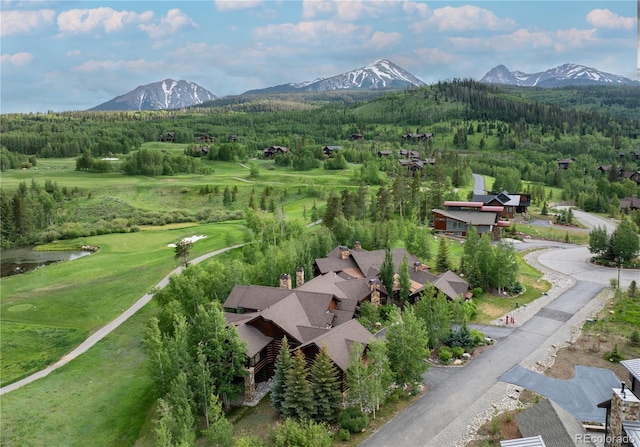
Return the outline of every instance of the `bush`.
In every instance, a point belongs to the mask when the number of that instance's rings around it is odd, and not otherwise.
[[[448,345],[452,347],[461,347],[466,348],[474,346],[474,340],[469,329],[466,325],[462,325],[457,331],[452,331],[450,335]]]
[[[610,352],[606,353],[604,358],[609,361],[611,362],[618,363],[623,360],[624,360],[624,358],[620,352],[617,344],[615,344],[613,350]]]
[[[338,417],[338,421],[341,427],[342,428],[349,431],[351,433],[357,433],[362,431],[368,426],[369,422],[368,416],[359,409],[355,407],[349,407],[339,413]]]
[[[460,347],[454,347],[452,350],[453,357],[457,359],[463,358],[462,357],[465,351],[464,348]]]
[[[339,429],[336,435],[337,439],[345,442],[350,440],[350,433],[348,430],[344,429]]]
[[[471,333],[471,337],[473,341],[473,346],[477,346],[484,343],[485,335],[480,331],[472,328]]]
[[[288,418],[282,423],[277,425],[272,437],[270,445],[277,447],[287,447],[291,446],[302,447],[331,447],[331,434],[324,424],[319,424],[313,421],[302,421],[298,422],[292,419]]]
[[[640,346],[640,334],[638,330],[636,328],[629,337],[629,345],[634,346]]]
[[[444,346],[439,349],[439,355],[438,353],[439,358],[442,363],[447,364],[449,363],[452,357],[452,352],[450,348],[446,346]]]

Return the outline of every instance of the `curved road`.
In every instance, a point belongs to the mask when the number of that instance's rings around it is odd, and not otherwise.
[[[115,319],[91,335],[82,343],[55,363],[42,370],[4,387],[0,388],[0,395],[10,392],[36,380],[46,376],[55,370],[68,363],[89,349],[132,316],[152,299],[153,294],[147,293]],[[236,248],[244,246],[244,244],[238,244],[211,252],[191,260],[189,264],[196,264],[205,260]],[[154,290],[162,289],[168,285],[169,281],[169,277],[182,271],[183,267],[181,266],[171,272],[155,285]]]
[[[538,255],[538,262],[548,269],[570,276],[576,280],[573,286],[552,300],[526,321],[519,321],[519,327],[488,327],[486,332],[498,340],[494,348],[487,351],[463,368],[432,368],[424,377],[424,382],[430,391],[359,445],[368,447],[381,446],[411,447],[416,446],[450,447],[459,444],[460,439],[476,414],[470,416],[468,410],[478,401],[495,401],[495,387],[502,375],[534,354],[540,348],[548,345],[556,334],[571,333],[571,329],[584,312],[583,308],[609,284],[609,280],[618,274],[617,269],[600,267],[587,263],[590,256],[587,248],[574,245],[541,241],[530,241],[516,244],[516,248],[523,250],[531,248],[549,248]],[[610,221],[575,211],[575,216],[589,226],[605,226],[609,232],[615,228]],[[640,277],[639,271],[621,270],[620,283],[625,285]]]

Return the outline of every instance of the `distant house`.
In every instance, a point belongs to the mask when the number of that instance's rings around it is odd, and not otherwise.
[[[434,217],[434,227],[436,231],[448,233],[458,236],[465,237],[470,226],[475,226],[479,234],[485,233],[489,233],[500,227],[509,227],[511,222],[499,219],[500,215],[504,212],[504,206],[485,206],[482,202],[476,201],[469,202],[453,201],[444,201],[445,210],[437,209],[432,210]]]
[[[228,135],[227,140],[230,142],[237,142],[238,138],[238,136],[233,134],[232,135]]]
[[[283,154],[291,152],[290,151],[290,149],[286,147],[278,146],[271,146],[271,147],[263,149],[263,157],[267,159],[273,158],[275,156],[279,154]]]
[[[324,146],[322,149],[323,153],[328,156],[332,156],[334,153],[335,152],[343,149],[343,147],[341,146]]]
[[[627,212],[629,211],[636,210],[640,209],[640,199],[636,196],[638,195],[634,195],[630,197],[621,198],[619,199],[620,205],[620,209]]]
[[[171,142],[171,143],[175,142],[175,133],[174,131],[170,131],[172,132],[162,133],[159,136],[159,141],[164,142]]]
[[[630,156],[635,160],[636,160],[640,159],[640,150],[635,150],[630,152]]]
[[[574,158],[565,158],[563,159],[558,159],[557,162],[559,168],[564,169],[568,169],[570,164],[577,160]]]
[[[411,175],[415,175],[415,174],[423,169],[427,163],[423,160],[413,159],[402,159],[398,161],[400,165],[405,168],[408,169]]]
[[[215,137],[208,134],[204,135],[201,135],[197,137],[197,142],[200,143],[214,143],[215,141]]]
[[[425,142],[429,141],[433,138],[433,134],[431,133],[423,133],[417,132],[415,133],[411,133],[402,135],[401,138],[406,141],[412,142],[419,141]]]
[[[620,176],[621,179],[628,179],[634,182],[638,185],[640,185],[640,170],[638,171],[624,171]]]
[[[351,134],[350,139],[350,140],[354,141],[355,140],[361,140],[365,137],[361,134]]]
[[[379,150],[377,153],[377,154],[379,158],[388,157],[392,155],[393,153],[392,151],[386,150]]]
[[[521,193],[511,194],[505,191],[498,193],[492,193],[484,195],[473,194],[471,201],[474,202],[481,202],[486,206],[502,206],[503,210],[499,217],[513,219],[517,213],[526,214],[529,206],[531,205],[531,195],[529,194]]]
[[[398,154],[401,158],[412,159],[418,159],[420,158],[420,154],[418,151],[414,151],[405,149],[401,149],[398,153]]]

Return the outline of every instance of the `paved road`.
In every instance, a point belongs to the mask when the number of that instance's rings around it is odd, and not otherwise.
[[[463,368],[452,369],[451,373],[439,371],[443,368],[435,368],[436,374],[434,378],[429,377],[431,373],[427,373],[425,381],[430,387],[429,392],[362,443],[361,446],[394,446],[398,447],[423,446],[445,447],[441,439],[431,443],[453,421],[498,382],[500,377],[523,360],[565,324],[567,318],[578,310],[602,290],[602,285],[580,281],[576,285],[556,299],[520,327],[510,329],[511,333],[506,336],[492,348]]]
[[[474,194],[480,195],[484,195],[485,193],[485,186],[484,177],[481,175],[477,174],[473,174],[474,182],[474,189],[473,187]]]
[[[533,241],[515,244],[519,250],[534,248],[550,248],[538,256],[538,261],[547,268],[572,276],[577,280],[575,285],[543,307],[532,317],[518,328],[484,328],[498,340],[495,346],[463,368],[432,368],[425,376],[424,381],[430,391],[360,444],[365,447],[382,446],[424,446],[445,447],[453,440],[443,440],[443,434],[449,426],[453,426],[458,418],[497,383],[500,377],[535,351],[566,325],[571,317],[590,301],[605,287],[609,285],[609,279],[618,271],[592,265],[587,262],[591,255],[586,247],[578,247],[570,244],[542,241]],[[576,218],[586,220],[585,224],[593,226],[604,225],[609,233],[615,229],[615,225],[604,219],[576,211]],[[640,271],[621,271],[620,281],[623,286],[632,280],[640,278]]]
[[[67,354],[55,363],[42,370],[4,387],[0,388],[0,395],[8,393],[25,385],[48,375],[53,371],[61,367],[85,352],[110,333],[132,316],[152,299],[153,294],[147,293],[115,319],[95,332],[76,348]],[[243,247],[243,243],[211,252],[191,260],[189,264],[197,264],[207,259],[236,248]],[[182,267],[178,267],[171,272],[155,285],[154,289],[158,290],[164,288],[169,282],[169,277],[182,271]]]

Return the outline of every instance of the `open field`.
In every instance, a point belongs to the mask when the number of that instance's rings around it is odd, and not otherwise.
[[[164,276],[179,264],[174,258],[172,249],[166,245],[195,234],[208,236],[193,245],[192,257],[226,246],[230,237],[237,243],[241,241],[244,228],[240,222],[216,223],[194,227],[97,236],[63,242],[59,244],[84,244],[101,247],[97,253],[72,261],[53,264],[26,274],[3,278],[0,303],[2,318],[0,345],[2,353],[2,386],[10,383],[56,360],[71,349],[95,330],[112,320],[148,291]]]
[[[146,370],[146,354],[142,341],[150,317],[157,309],[152,302],[86,353],[47,376],[11,393],[2,396],[1,416],[2,422],[2,446],[74,446],[83,447],[88,445],[103,446],[130,446],[135,444],[148,412],[155,399],[154,385]]]

